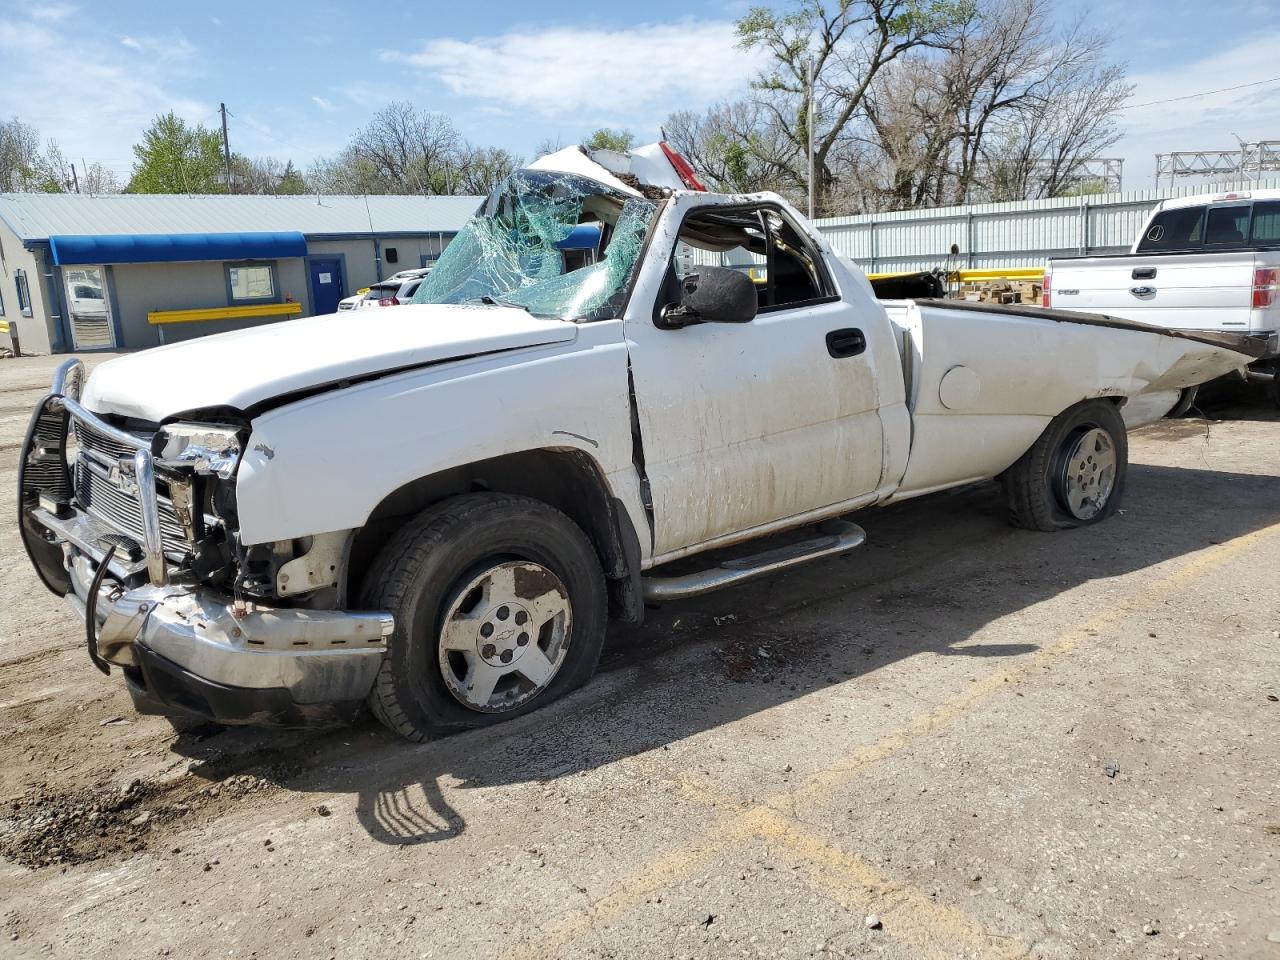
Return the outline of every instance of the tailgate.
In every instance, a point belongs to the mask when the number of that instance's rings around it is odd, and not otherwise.
[[[1239,252],[1148,257],[1141,256],[1058,261],[1052,262],[1052,303],[1055,308],[1095,312],[1146,322],[1172,329],[1251,332],[1254,252]]]

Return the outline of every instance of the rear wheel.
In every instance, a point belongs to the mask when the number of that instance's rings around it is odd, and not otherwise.
[[[1270,369],[1273,379],[1266,383],[1267,395],[1274,406],[1280,409],[1280,364]]]
[[[370,608],[391,610],[397,622],[369,702],[381,722],[406,738],[419,741],[458,730],[494,723],[532,710],[587,682],[596,667],[603,641],[607,610],[603,575],[590,541],[568,517],[547,505],[528,498],[497,494],[476,494],[457,498],[428,509],[387,544],[366,579],[362,601]]]
[[[1050,531],[1090,525],[1111,516],[1119,506],[1127,471],[1127,437],[1123,420],[1112,401],[1096,400],[1077,405],[1056,417],[1028,452],[1005,473],[1003,480],[1013,525],[1033,530]]]
[[[1180,418],[1188,414],[1195,402],[1198,391],[1198,385],[1182,389],[1176,404],[1166,415],[1167,418]]]

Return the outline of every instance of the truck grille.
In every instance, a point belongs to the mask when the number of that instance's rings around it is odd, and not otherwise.
[[[85,458],[81,456],[76,465],[76,498],[87,512],[126,534],[141,544],[144,540],[141,511],[136,495],[122,491]],[[184,556],[189,551],[189,544],[170,501],[164,497],[158,497],[158,510],[165,552]]]
[[[144,541],[141,509],[136,495],[122,490],[110,479],[110,469],[107,465],[132,458],[137,449],[103,434],[84,423],[73,418],[75,440],[81,451],[75,463],[75,493],[80,505],[91,515],[115,528],[140,543]],[[158,510],[165,553],[183,556],[191,547],[170,500],[161,494],[158,498]],[[139,434],[140,443],[149,444],[150,438]]]
[[[72,423],[75,440],[81,449],[91,450],[114,462],[126,457],[132,457],[137,448],[129,446],[102,433],[87,424],[73,418]],[[140,445],[149,447],[152,435],[139,433],[138,437]]]

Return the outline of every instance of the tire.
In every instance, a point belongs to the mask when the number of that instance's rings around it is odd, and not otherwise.
[[[598,663],[607,621],[606,589],[599,560],[583,531],[561,512],[539,501],[514,495],[484,493],[461,496],[430,507],[393,537],[372,565],[362,588],[362,606],[392,611],[396,624],[368,703],[377,718],[400,736],[418,742],[459,731],[489,725],[535,710],[589,681]]]
[[[1112,516],[1120,505],[1127,474],[1127,436],[1124,423],[1114,403],[1108,400],[1093,400],[1074,406],[1053,419],[1032,447],[1004,474],[1003,482],[1013,526],[1047,532],[1091,525]],[[1068,475],[1068,465],[1079,467]]]
[[[1177,402],[1171,410],[1166,414],[1166,418],[1174,419],[1186,416],[1192,409],[1194,405],[1198,391],[1198,385],[1182,389]]]

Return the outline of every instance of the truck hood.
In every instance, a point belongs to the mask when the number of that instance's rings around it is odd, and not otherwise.
[[[574,341],[578,330],[573,323],[536,317],[518,308],[480,305],[410,305],[346,312],[271,324],[155,348],[109,361],[94,369],[81,400],[86,409],[157,422],[179,413],[214,407],[229,407],[244,411],[266,401],[331,383],[486,353]]]

